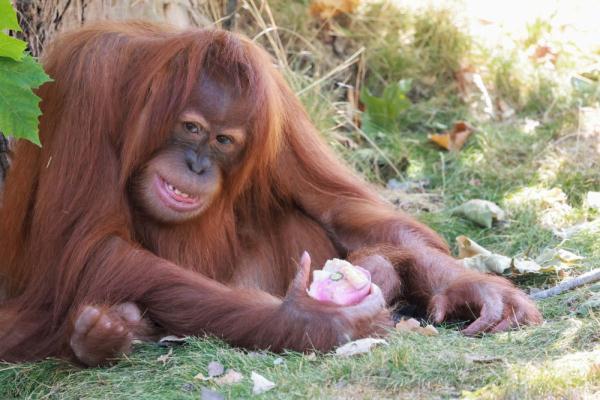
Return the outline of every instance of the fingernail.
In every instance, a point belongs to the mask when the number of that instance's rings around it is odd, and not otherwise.
[[[302,253],[300,263],[302,264],[306,263],[310,263],[311,259],[309,254],[306,250]]]
[[[443,312],[439,311],[436,313],[435,320],[437,323],[441,323],[443,321],[444,317],[444,316]]]

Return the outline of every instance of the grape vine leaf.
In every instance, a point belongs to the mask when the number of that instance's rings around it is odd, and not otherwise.
[[[38,118],[41,114],[39,107],[40,98],[33,93],[33,89],[50,80],[40,64],[31,56],[26,54],[21,62],[0,56],[0,132],[20,138],[26,139],[41,146],[38,135]]]
[[[17,18],[16,13],[14,9],[10,0],[0,0],[0,29],[2,30],[7,29],[15,31],[21,31]]]
[[[10,0],[0,0],[0,57],[8,57],[18,61],[22,58],[26,46],[25,42],[9,36],[1,31],[6,30],[20,31],[21,29],[18,23],[16,13],[13,8]]]
[[[24,50],[26,49],[26,43],[23,41],[6,35],[0,32],[0,57],[7,57],[12,59],[16,61],[20,61],[22,59]]]

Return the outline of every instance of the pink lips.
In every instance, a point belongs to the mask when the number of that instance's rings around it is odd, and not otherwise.
[[[191,211],[197,209],[200,205],[200,199],[185,193],[176,188],[160,176],[156,175],[155,184],[159,196],[166,206],[176,211],[181,212]]]

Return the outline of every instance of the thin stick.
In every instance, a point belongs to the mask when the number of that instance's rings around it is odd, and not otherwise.
[[[600,268],[588,272],[577,277],[572,278],[565,281],[556,286],[530,295],[530,298],[537,300],[543,299],[560,294],[566,291],[571,290],[578,287],[586,284],[595,282],[600,280]]]
[[[297,92],[296,95],[300,96],[314,87],[319,85],[323,82],[327,80],[338,73],[343,71],[359,60],[359,56],[364,52],[365,48],[361,47],[341,64],[337,66],[330,71],[322,77]]]

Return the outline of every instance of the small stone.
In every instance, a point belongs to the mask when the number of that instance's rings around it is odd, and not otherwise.
[[[202,387],[200,397],[201,400],[223,400],[225,399],[224,395],[223,395],[218,392],[205,387]]]
[[[234,384],[239,382],[243,379],[243,375],[235,370],[229,369],[223,376],[215,378],[213,381],[219,385],[229,385]]]
[[[225,372],[225,370],[224,366],[220,363],[216,361],[213,361],[208,364],[207,371],[208,369],[208,375],[210,378],[220,376]]]

